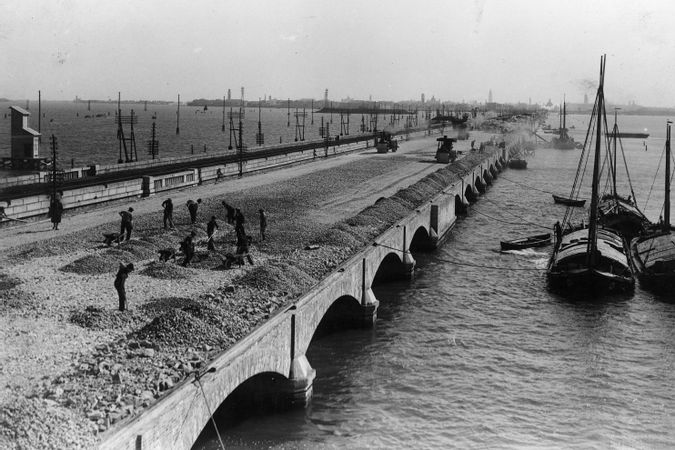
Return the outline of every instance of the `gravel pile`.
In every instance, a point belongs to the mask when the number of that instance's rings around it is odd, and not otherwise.
[[[150,261],[144,269],[138,272],[141,275],[145,275],[153,278],[164,279],[186,279],[190,277],[190,275],[194,273],[190,268],[184,267],[172,261],[168,262]],[[177,259],[180,261],[181,257]]]
[[[82,449],[96,448],[96,427],[84,421],[72,412],[58,406],[54,401],[37,398],[26,398],[18,397],[0,407],[0,448],[7,449],[56,449],[60,448],[77,449]]]
[[[143,239],[138,240],[131,240],[113,249],[107,250],[112,254],[127,254],[126,258],[132,261],[149,259],[157,256],[159,247],[155,244]]]
[[[4,273],[0,273],[0,291],[4,291],[12,289],[22,283],[19,279],[12,277]]]
[[[310,239],[309,243],[315,245],[323,246],[324,245],[328,245],[342,247],[355,248],[364,243],[350,233],[336,227],[333,227],[328,230]]]
[[[205,342],[211,345],[224,345],[230,342],[229,338],[219,329],[207,323],[189,312],[193,307],[187,307],[188,311],[182,309],[173,309],[162,314],[151,321],[151,322],[132,334],[132,338],[137,339],[154,341],[175,346],[189,346],[199,342]]]
[[[82,311],[76,311],[72,312],[69,318],[70,322],[85,328],[96,330],[130,330],[143,323],[147,322],[147,317],[135,310],[120,311],[111,309],[105,309],[94,306],[88,306]]]
[[[282,289],[292,293],[299,293],[304,292],[318,281],[293,265],[283,262],[273,261],[269,261],[265,266],[256,266],[256,267],[234,281],[234,283],[260,290],[267,291],[272,291]]]
[[[84,275],[96,275],[115,271],[119,268],[119,264],[123,261],[119,256],[108,253],[102,253],[98,254],[93,254],[82,257],[60,268],[61,271]]]

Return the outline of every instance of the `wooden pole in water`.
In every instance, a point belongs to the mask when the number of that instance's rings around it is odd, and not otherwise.
[[[179,135],[180,131],[179,128],[180,110],[180,94],[178,94],[177,107],[177,116],[176,131],[176,135]]]
[[[222,106],[223,110],[222,115],[222,124],[221,131],[224,132],[225,130],[225,108],[226,98],[227,97],[223,96],[223,102]]]
[[[41,110],[41,92],[39,89],[38,94],[38,132],[41,133],[41,117],[42,117]],[[38,138],[38,142],[41,143],[41,134],[40,134]]]

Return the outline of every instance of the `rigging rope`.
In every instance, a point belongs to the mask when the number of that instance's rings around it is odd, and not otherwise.
[[[552,192],[548,191],[531,186],[514,180],[512,180],[500,174],[499,179],[503,179],[512,183],[526,187],[530,189],[538,191],[549,194],[555,194]]]
[[[520,223],[516,223],[503,221],[496,218],[493,219],[497,220],[504,223],[516,225],[525,224],[531,225],[544,229],[549,230],[549,227],[546,227],[540,224],[524,220]],[[520,217],[511,212],[507,210],[503,210],[503,212],[505,212],[514,217],[520,219]],[[499,206],[497,203],[486,198],[483,200],[485,200],[497,206]],[[479,214],[492,218],[494,217],[492,217],[484,213],[479,212],[481,211],[475,211]]]
[[[509,271],[535,271],[540,272],[548,269],[542,268],[517,268],[502,266],[492,266],[488,265],[476,264],[443,258],[435,258],[439,261],[451,264],[463,266],[473,267],[487,269]]]
[[[500,219],[481,212],[479,211],[474,211],[477,213],[484,216],[502,223],[513,225],[519,225],[528,224],[533,225],[540,228],[548,230],[550,229],[549,227],[545,227],[539,224],[537,224],[530,222],[524,221],[519,223],[515,222],[511,222],[503,220]]]
[[[646,209],[648,205],[654,185],[658,176],[658,175],[665,152],[665,143],[661,153],[657,167],[657,169],[653,178],[651,186],[649,191],[643,208]]]

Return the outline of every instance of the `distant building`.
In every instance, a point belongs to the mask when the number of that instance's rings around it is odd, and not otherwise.
[[[10,106],[11,114],[11,157],[14,159],[33,159],[38,158],[39,150],[39,141],[40,133],[28,127],[28,118],[31,114],[24,109],[16,106]]]
[[[588,104],[588,95],[586,94],[584,94],[584,104]]]
[[[488,99],[488,103],[493,103],[493,96],[491,88],[489,91]]]
[[[424,104],[425,102],[425,95],[423,92],[421,95],[421,103]]]

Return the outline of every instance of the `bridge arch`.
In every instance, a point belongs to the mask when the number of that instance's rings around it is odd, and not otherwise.
[[[475,180],[475,184],[476,188],[480,194],[484,194],[486,191],[486,185],[484,181],[482,180],[481,180],[480,176],[476,176]]]
[[[411,238],[408,247],[411,251],[423,251],[430,250],[435,248],[435,242],[431,239],[431,235],[425,226],[419,226]]]
[[[498,177],[499,170],[495,167],[496,166],[491,164],[489,169],[491,174],[494,180],[495,179]]]
[[[388,252],[378,264],[373,276],[371,283],[374,284],[395,280],[400,278],[405,269],[404,263],[399,253],[400,252]]]
[[[363,323],[362,319],[363,309],[360,301],[351,295],[345,294],[335,299],[326,311],[316,327],[308,346],[309,347],[313,341],[327,335],[337,331],[354,328],[361,328]]]
[[[455,194],[455,215],[463,215],[467,213],[468,209],[468,205],[462,198],[459,194]]]
[[[483,172],[482,177],[483,175],[483,179],[487,185],[491,185],[492,183],[493,178],[488,169],[484,169]]]
[[[466,188],[464,194],[465,197],[470,204],[474,203],[478,200],[478,196],[474,190],[473,186],[469,184]]]

